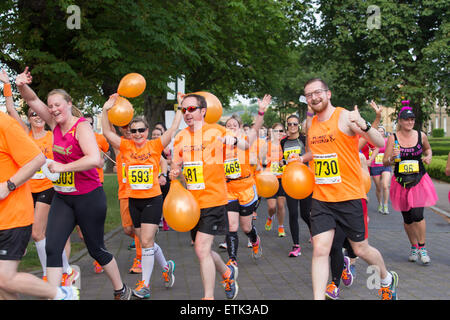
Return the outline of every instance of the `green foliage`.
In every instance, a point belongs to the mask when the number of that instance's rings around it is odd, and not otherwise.
[[[447,157],[445,156],[433,156],[431,163],[428,165],[424,165],[427,172],[430,176],[431,177],[442,181],[449,182],[450,182],[450,177],[446,176],[445,172],[447,161]]]
[[[436,138],[443,137],[444,137],[445,133],[443,128],[436,128],[432,130],[432,137]]]
[[[433,153],[433,156],[447,156],[450,151],[450,137],[445,137],[441,138],[430,138],[428,139]]]

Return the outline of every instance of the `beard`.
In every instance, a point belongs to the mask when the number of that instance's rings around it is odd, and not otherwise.
[[[315,113],[319,113],[323,111],[328,107],[329,103],[328,99],[321,98],[317,98],[313,100],[312,100],[309,106]]]

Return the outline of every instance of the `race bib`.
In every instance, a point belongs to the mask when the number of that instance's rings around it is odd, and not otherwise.
[[[32,177],[31,179],[38,180],[45,179],[46,177],[42,170],[43,169],[39,169],[39,170],[35,172],[35,173]]]
[[[341,178],[340,174],[337,153],[331,154],[324,154],[314,155],[315,182],[317,184],[333,184],[341,182]]]
[[[405,174],[409,174],[418,173],[419,171],[419,162],[416,160],[404,160],[399,163],[399,173]]]
[[[241,167],[238,159],[236,158],[234,159],[225,160],[224,165],[225,172],[226,178],[231,179],[236,179],[240,177],[241,177]]]
[[[383,164],[383,161],[384,153],[379,153],[375,158],[375,164],[379,165]]]
[[[129,184],[131,189],[136,190],[147,190],[153,188],[153,165],[133,165],[128,167],[128,178]]]
[[[277,176],[282,175],[284,168],[279,166],[279,162],[271,162],[270,168],[270,172],[273,174]]]
[[[299,155],[301,154],[301,150],[300,146],[295,147],[287,148],[286,148],[283,153],[284,159],[287,160],[288,160],[290,154],[295,153]]]
[[[57,191],[67,193],[73,192],[77,191],[75,184],[74,172],[63,172],[61,173],[60,174],[59,179],[53,182],[54,188]]]
[[[195,162],[184,162],[183,173],[186,181],[186,185],[188,190],[200,190],[205,189],[204,179],[203,174],[203,163],[202,161],[199,161]]]

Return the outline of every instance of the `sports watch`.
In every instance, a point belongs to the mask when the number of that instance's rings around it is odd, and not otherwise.
[[[14,191],[16,188],[16,186],[12,181],[8,180],[7,181],[7,186],[9,191]]]

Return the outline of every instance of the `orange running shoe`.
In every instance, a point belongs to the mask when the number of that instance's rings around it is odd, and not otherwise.
[[[139,259],[135,258],[134,257],[134,261],[132,266],[129,271],[130,274],[138,274],[142,273],[141,261]]]
[[[103,273],[104,270],[103,269],[98,262],[94,260],[93,264],[94,266],[94,272],[97,274]]]

